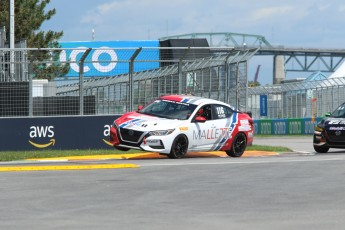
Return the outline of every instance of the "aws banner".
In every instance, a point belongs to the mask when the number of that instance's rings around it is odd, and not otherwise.
[[[1,151],[20,150],[57,149],[98,149],[113,148],[108,143],[110,127],[112,123],[118,116],[91,116],[59,117],[33,118],[4,118],[0,119],[0,135]]]

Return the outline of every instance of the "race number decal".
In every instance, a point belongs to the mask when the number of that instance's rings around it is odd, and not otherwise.
[[[224,107],[218,106],[217,105],[216,109],[218,117],[219,118],[225,118],[226,117],[224,109]]]

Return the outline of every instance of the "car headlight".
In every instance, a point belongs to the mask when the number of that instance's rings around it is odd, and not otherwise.
[[[315,129],[315,131],[321,132],[325,130],[324,129],[318,126],[316,126]]]
[[[171,134],[175,129],[170,129],[166,130],[162,130],[150,131],[149,134],[153,136],[162,136]]]

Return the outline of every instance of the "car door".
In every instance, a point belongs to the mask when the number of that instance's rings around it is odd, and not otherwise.
[[[223,105],[219,104],[215,104],[213,105],[212,106],[212,127],[214,127],[214,129],[213,142],[209,149],[216,151],[225,146],[227,150],[231,147],[225,145],[229,145],[228,139],[232,138],[232,134],[238,122],[237,115],[230,107]]]
[[[195,121],[192,123],[193,131],[190,150],[195,151],[207,151],[214,150],[218,148],[225,142],[228,136],[232,121],[231,118],[233,111],[229,108],[223,105],[213,104],[209,104],[202,107],[201,110],[203,110],[202,114],[196,114],[202,116],[206,118],[206,122],[197,122]]]

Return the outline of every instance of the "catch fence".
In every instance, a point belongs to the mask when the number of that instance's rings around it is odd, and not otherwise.
[[[226,102],[242,110],[247,112],[248,84],[248,60],[256,53],[258,49],[247,49],[196,47],[153,48],[138,47],[134,48],[105,48],[41,49],[0,49],[0,117],[87,115],[121,114],[136,109],[138,105],[143,105],[161,95],[168,94],[190,94],[215,99]]]
[[[323,117],[327,112],[331,112],[337,108],[341,103],[345,102],[345,78],[329,78],[323,80],[305,81],[307,80],[290,83],[286,83],[279,85],[254,87],[248,89],[248,108],[252,113],[254,119],[273,118],[293,118],[316,117]],[[259,99],[268,98],[266,103],[267,109],[266,113],[263,117],[262,104]]]

